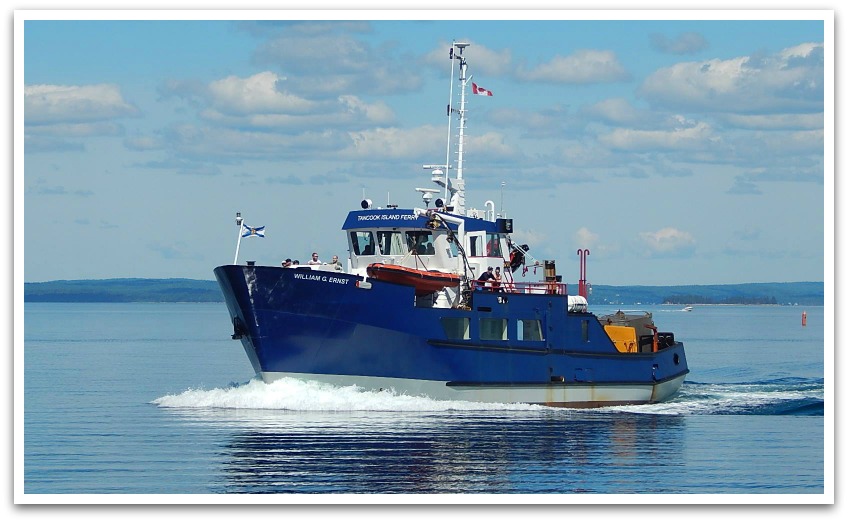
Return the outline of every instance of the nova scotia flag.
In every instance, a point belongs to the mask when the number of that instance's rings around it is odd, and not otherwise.
[[[264,226],[258,227],[250,227],[243,223],[242,228],[242,233],[241,237],[248,237],[255,236],[264,238],[265,236]]]

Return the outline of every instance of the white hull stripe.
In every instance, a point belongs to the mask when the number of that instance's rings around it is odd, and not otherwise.
[[[263,372],[261,376],[266,383],[286,377],[322,382],[341,387],[355,385],[367,390],[393,389],[397,393],[428,397],[432,399],[494,403],[521,403],[571,407],[591,407],[659,402],[667,399],[677,392],[685,379],[685,374],[661,383],[631,384],[612,384],[608,385],[587,383],[539,385],[516,385],[502,384],[465,386],[461,385],[448,386],[445,381],[437,381],[359,376],[294,373],[284,372]]]

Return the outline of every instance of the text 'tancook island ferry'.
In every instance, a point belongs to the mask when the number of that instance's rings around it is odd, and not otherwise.
[[[433,208],[373,208],[367,199],[361,203],[362,210],[350,211],[342,227],[350,249],[346,271],[330,270],[328,265],[308,265],[295,268],[232,264],[214,269],[233,322],[235,339],[240,339],[256,373],[267,383],[285,377],[319,381],[341,386],[356,385],[365,389],[386,389],[443,400],[534,403],[553,406],[582,407],[651,403],[666,400],[679,390],[688,371],[683,345],[670,333],[658,332],[650,314],[615,314],[599,317],[588,311],[584,278],[578,295],[568,295],[552,261],[544,261],[544,279],[534,284],[514,281],[511,274],[527,262],[527,246],[511,242],[512,220],[495,217],[493,202],[486,202],[486,210],[466,209],[462,168],[467,76],[464,43],[454,43],[450,50],[452,74],[459,63],[460,109],[448,109],[459,118],[457,177],[449,179],[450,165],[432,166],[432,180],[443,189],[418,189],[428,207],[434,193],[445,191],[445,201],[438,197]],[[502,280],[479,281],[489,267],[502,267]]]

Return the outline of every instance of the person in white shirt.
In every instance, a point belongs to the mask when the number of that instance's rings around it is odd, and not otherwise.
[[[319,265],[323,264],[320,260],[318,254],[319,253],[313,252],[311,258],[308,262],[309,265]]]

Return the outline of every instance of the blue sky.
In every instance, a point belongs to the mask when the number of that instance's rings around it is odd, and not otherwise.
[[[347,255],[341,223],[365,194],[378,205],[422,206],[415,188],[432,186],[422,164],[444,162],[450,65],[447,55],[451,40],[471,42],[465,53],[475,82],[495,93],[493,97],[470,97],[465,161],[468,206],[481,208],[488,199],[514,220],[515,235],[539,259],[555,259],[565,282],[578,280],[577,248],[589,248],[588,280],[595,284],[703,284],[824,280],[832,218],[833,163],[825,148],[832,145],[832,52],[822,13],[795,11],[791,20],[770,12],[749,12],[609,13],[579,21],[571,11],[532,12],[533,20],[509,21],[491,12],[462,13],[478,20],[433,20],[430,13],[349,12],[344,14],[277,12],[277,20],[248,20],[251,12],[218,13],[209,20],[169,20],[188,15],[157,11],[148,22],[119,10],[101,20],[69,20],[67,16],[28,12],[23,21],[22,77],[16,76],[16,101],[23,103],[25,120],[16,126],[16,140],[24,140],[24,169],[15,169],[24,204],[24,236],[24,281],[128,277],[212,279],[213,267],[232,262],[236,240],[235,211],[240,211],[250,225],[266,227],[266,238],[243,240],[240,258],[273,265],[288,257],[306,260],[313,250],[326,257]],[[319,20],[332,14],[348,21]]]

